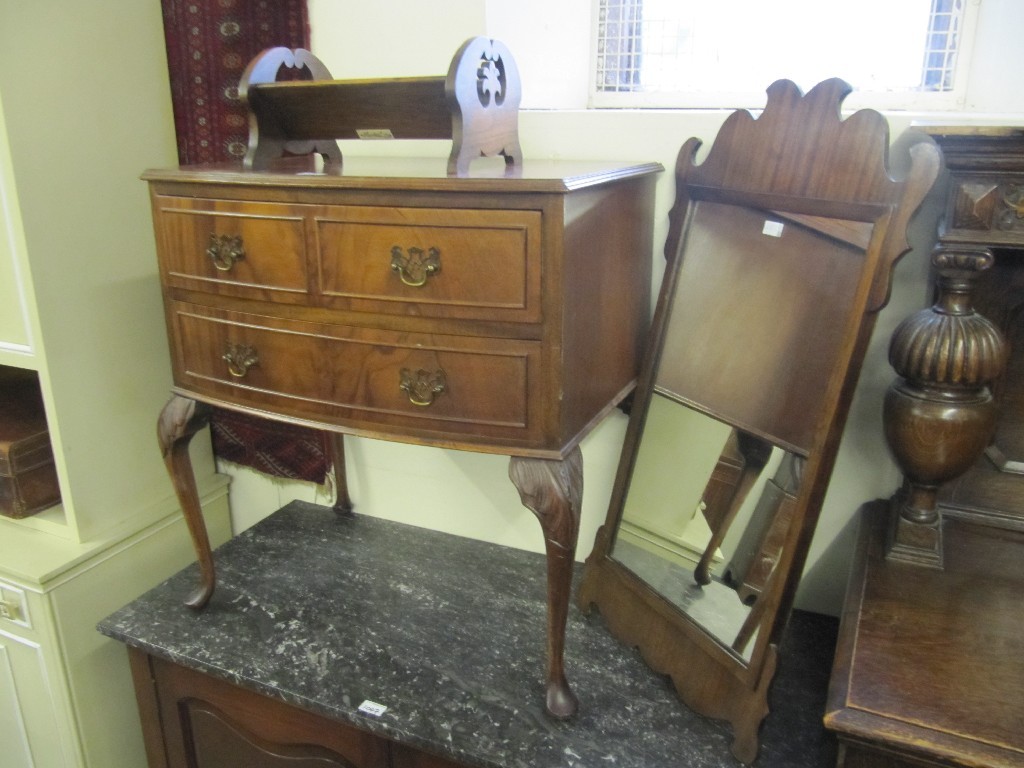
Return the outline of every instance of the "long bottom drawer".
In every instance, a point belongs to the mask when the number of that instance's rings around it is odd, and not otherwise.
[[[170,306],[176,382],[181,389],[250,408],[402,436],[423,433],[441,438],[445,434],[520,442],[539,442],[542,433],[529,405],[542,387],[539,342],[388,332],[370,329],[289,321],[175,302]]]

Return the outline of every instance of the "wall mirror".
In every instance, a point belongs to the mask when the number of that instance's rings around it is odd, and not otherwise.
[[[578,597],[584,611],[596,605],[613,634],[639,649],[651,667],[670,676],[685,703],[705,715],[732,722],[732,753],[744,763],[754,761],[780,640],[830,476],[848,408],[875,318],[887,300],[892,266],[907,249],[906,224],[939,174],[938,148],[921,134],[907,134],[890,149],[888,127],[880,113],[864,109],[842,120],[839,107],[850,86],[830,79],[803,95],[793,83],[781,80],[769,87],[767,106],[757,118],[742,110],[727,118],[702,164],[694,161],[700,142],[691,138],[681,149],[676,168],[676,195],[666,247],[667,264],[608,514],[586,566]]]

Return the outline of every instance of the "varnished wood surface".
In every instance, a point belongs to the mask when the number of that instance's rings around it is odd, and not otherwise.
[[[147,751],[151,768],[312,768],[335,766],[349,768],[386,768],[389,764],[389,741],[269,698],[258,697],[228,683],[145,654],[130,648],[133,673],[144,719]]]
[[[940,241],[951,253],[962,247],[989,248],[995,258],[991,268],[979,276],[973,296],[975,308],[1001,331],[1006,339],[1009,353],[1004,372],[992,387],[999,409],[994,444],[1006,459],[1017,462],[1024,460],[1024,388],[1021,384],[1024,367],[1024,313],[1020,312],[1024,296],[1019,288],[1024,277],[1024,221],[1018,213],[1018,201],[1024,191],[1024,124],[972,126],[926,125],[922,128],[935,138],[943,150],[950,177]],[[989,457],[982,457],[964,474],[939,489],[939,502],[945,514],[956,516],[981,515],[1018,530],[1024,529],[1024,475],[1000,471]]]
[[[467,175],[456,177],[447,175],[446,160],[436,157],[351,156],[342,163],[321,165],[306,157],[288,158],[271,163],[265,171],[245,170],[239,162],[185,166],[147,170],[141,175],[145,181],[202,182],[263,187],[334,189],[467,192],[496,191],[504,193],[567,192],[616,180],[646,176],[663,170],[661,164],[607,161],[528,159],[509,176],[503,163],[493,160],[474,165]]]
[[[509,455],[518,470],[537,462],[550,472],[512,472],[524,500],[540,519],[549,560],[548,711],[561,719],[574,713],[577,705],[562,668],[565,625],[583,479],[578,443],[634,387],[649,309],[655,165],[588,167],[547,165],[562,174],[523,183],[439,176],[432,162],[423,184],[404,176],[301,175],[304,160],[283,174],[188,169],[148,172],[176,394],[161,420],[163,447],[202,567],[202,582],[188,603],[202,608],[214,590],[213,561],[195,498],[185,432],[174,418],[183,403],[205,403],[345,434]],[[579,477],[570,494],[559,486],[564,471]],[[377,174],[395,170],[393,163],[371,163]]]
[[[539,368],[542,353],[538,342],[520,342],[463,336],[398,333],[323,324],[291,323],[248,314],[215,311],[203,306],[173,302],[170,308],[176,343],[174,350],[175,369],[181,371],[180,385],[199,396],[338,425],[401,432],[461,436],[470,443],[491,439],[509,441],[544,440],[540,421],[528,425],[527,401],[544,395]],[[426,405],[415,404],[401,388],[402,371],[445,371],[446,388]],[[259,361],[241,377],[229,372],[222,357],[228,344],[246,344],[259,353]]]
[[[276,158],[314,153],[339,164],[342,158],[336,139],[452,139],[452,145],[446,171],[452,175],[467,175],[472,162],[482,157],[498,157],[510,172],[522,164],[523,155],[518,136],[518,119],[522,85],[512,53],[499,41],[483,36],[468,39],[454,54],[447,76],[334,81],[326,66],[308,50],[278,47],[264,50],[249,63],[239,83],[239,98],[248,107],[249,139],[244,165],[248,168],[266,168]],[[276,82],[282,72],[287,73],[287,82]]]
[[[860,541],[844,611],[825,722],[827,727],[863,750],[898,756],[893,765],[919,765],[913,760],[925,760],[927,765],[982,766],[1005,768],[1024,766],[1024,617],[1024,568],[1021,564],[1024,534],[960,520],[945,521],[945,567],[941,570],[885,560],[886,502],[876,502],[862,508]]]
[[[249,99],[253,109],[268,112],[274,116],[287,137],[294,140],[326,139],[358,139],[360,130],[388,130],[392,139],[450,139],[452,135],[451,113],[445,103],[445,77],[421,77],[372,80],[265,83],[251,89]],[[316,104],[316,109],[305,108],[310,104]]]
[[[734,732],[733,754],[744,763],[757,757],[757,730],[767,711],[766,693],[776,665],[778,642],[791,607],[829,480],[864,355],[879,311],[888,300],[893,265],[907,250],[907,225],[939,174],[940,158],[935,144],[920,134],[904,136],[890,153],[889,128],[882,114],[866,109],[841,119],[840,104],[851,88],[839,79],[823,81],[805,95],[789,80],[770,85],[766,109],[757,117],[740,110],[727,117],[704,161],[695,161],[701,141],[692,137],[681,146],[676,165],[676,194],[665,251],[668,262],[607,519],[590,558],[580,592],[581,607],[597,606],[615,632],[638,647],[655,669],[671,675],[685,703],[702,713],[731,720]],[[760,621],[746,659],[715,639],[615,561],[612,547],[642,436],[647,405],[654,390],[806,458],[802,480],[774,571],[752,614]],[[770,242],[775,236],[794,237],[792,251]],[[656,632],[641,628],[648,619]]]
[[[633,386],[645,329],[650,287],[648,255],[652,247],[653,166],[610,167],[567,193],[566,176],[547,180],[547,193],[525,193],[510,179],[470,196],[457,191],[464,179],[437,178],[444,193],[403,188],[403,179],[388,178],[380,189],[359,176],[342,188],[322,183],[327,178],[236,172],[243,185],[203,172],[152,174],[153,206],[177,393],[217,405],[267,413],[297,423],[318,422],[360,435],[560,459]],[[432,370],[446,365],[457,370],[451,388],[427,409],[394,402],[401,368]],[[393,248],[438,249],[440,270],[418,286],[406,285],[392,267]],[[255,338],[272,351],[242,377],[231,376],[221,361],[225,343],[253,345]],[[225,271],[204,255],[211,238],[238,238],[246,254]],[[255,177],[280,182],[275,186],[251,183]],[[286,185],[291,178],[303,179],[301,188]]]
[[[985,124],[954,125],[925,121],[918,121],[913,124],[923,132],[933,137],[942,149],[947,168],[955,172],[975,170],[983,172],[1024,171],[1024,124],[1008,126],[1005,122]]]
[[[546,709],[553,716],[564,719],[576,714],[578,701],[566,678],[563,661],[566,625],[568,613],[568,594],[561,591],[572,579],[583,492],[583,455],[577,446],[565,461],[554,461],[512,457],[509,467],[509,476],[519,493],[523,504],[537,516],[544,533],[548,573],[548,628]]]

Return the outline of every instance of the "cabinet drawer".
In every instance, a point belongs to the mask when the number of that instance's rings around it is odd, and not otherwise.
[[[538,342],[388,332],[371,329],[280,320],[174,302],[172,309],[176,383],[190,392],[244,406],[306,419],[338,423],[386,433],[419,429],[435,433],[480,434],[520,439],[532,432],[528,409],[529,394],[541,387]]]
[[[165,285],[219,294],[290,303],[300,303],[308,300],[308,279],[305,214],[307,207],[281,204],[245,203],[164,196],[155,196],[153,201],[161,270]]]
[[[539,323],[541,316],[541,214],[536,211],[484,210],[331,206],[317,214],[315,225],[319,270],[319,288],[325,302],[333,306],[361,310],[439,317]]]

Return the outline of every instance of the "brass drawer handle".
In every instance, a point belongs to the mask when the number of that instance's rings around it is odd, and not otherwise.
[[[416,247],[409,248],[407,253],[401,247],[396,245],[391,249],[391,269],[398,273],[403,283],[412,287],[420,287],[424,285],[430,275],[440,271],[441,267],[440,258],[440,249],[432,247],[425,251]]]
[[[443,393],[446,389],[446,373],[441,369],[430,371],[420,369],[413,371],[407,368],[401,368],[399,390],[406,392],[411,403],[418,406],[425,407],[432,404],[436,395]]]
[[[210,259],[216,269],[220,271],[230,271],[236,262],[245,258],[241,235],[219,235],[211,232],[210,243],[205,253]]]
[[[259,357],[255,348],[249,345],[228,343],[222,359],[227,362],[229,372],[233,377],[240,378],[245,377],[250,367],[259,364]]]

